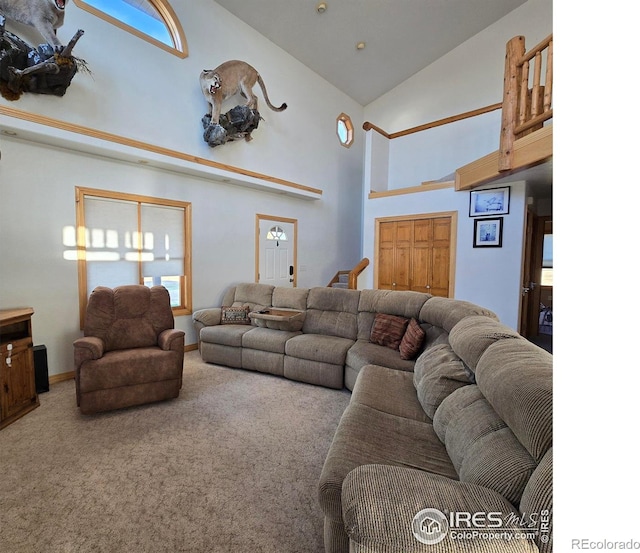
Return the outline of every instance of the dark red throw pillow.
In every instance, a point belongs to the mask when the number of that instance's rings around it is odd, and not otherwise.
[[[398,350],[408,324],[410,320],[403,317],[379,313],[375,317],[370,336],[370,341],[377,344],[388,347],[392,349]]]
[[[400,355],[402,359],[411,360],[415,358],[420,351],[424,342],[426,335],[425,331],[420,326],[418,322],[414,317],[409,322],[399,347]]]

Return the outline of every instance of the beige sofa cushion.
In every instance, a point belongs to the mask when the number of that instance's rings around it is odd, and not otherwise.
[[[350,553],[511,553],[533,553],[537,551],[531,542],[525,539],[514,539],[514,533],[522,534],[522,529],[516,524],[521,515],[509,502],[491,490],[468,483],[453,481],[447,478],[412,468],[377,464],[370,464],[355,468],[345,478],[342,491],[344,526],[350,538],[349,549]],[[505,521],[502,526],[494,531],[491,539],[460,539],[459,533],[447,532],[440,543],[428,545],[419,542],[413,533],[421,528],[413,525],[415,516],[426,508],[437,509],[442,513],[500,513]]]
[[[525,340],[516,331],[495,320],[482,316],[477,316],[473,315],[465,318],[456,324],[449,334],[449,342],[458,356],[473,370],[475,370],[478,360],[489,346],[500,340],[507,339],[514,339]]]
[[[285,352],[287,356],[315,361],[321,363],[344,366],[347,352],[354,342],[351,340],[335,336],[307,334],[300,334],[289,339],[285,345]]]
[[[327,518],[342,521],[341,493],[343,480],[351,470],[361,465],[377,463],[407,467],[413,467],[450,478],[457,479],[456,473],[445,448],[436,435],[430,423],[389,414],[360,403],[351,402],[348,406],[342,416],[324,464],[319,483],[319,497],[321,508]]]
[[[459,388],[472,383],[471,373],[465,368],[463,363],[448,344],[441,344],[428,349],[416,360],[413,379],[418,398],[425,412],[431,419],[442,401],[454,391]]]
[[[234,305],[243,305],[248,304],[251,310],[255,310],[264,307],[271,306],[272,297],[274,286],[265,284],[255,283],[244,283],[236,285],[234,296]]]
[[[285,308],[302,311],[306,310],[309,291],[307,288],[297,288],[275,287],[272,296],[272,306],[275,308]]]
[[[553,448],[550,448],[542,459],[526,485],[520,504],[520,512],[529,514],[534,513],[539,515],[538,527],[539,531],[535,539],[540,553],[552,553],[553,547]],[[549,527],[543,526],[546,521]]]
[[[420,421],[432,423],[431,418],[427,416],[416,396],[413,381],[413,373],[371,364],[363,367],[355,384],[351,398],[351,403],[359,403],[389,414]]]
[[[475,315],[484,315],[496,320],[498,320],[497,315],[489,310],[474,304],[466,301],[434,296],[427,300],[423,306],[420,312],[419,320],[436,326],[450,332],[458,322],[467,317]]]
[[[403,360],[398,354],[398,352],[387,347],[372,343],[367,340],[359,340],[347,351],[346,361],[346,365],[354,369],[359,370],[366,365],[375,364],[399,370],[412,372],[414,368],[414,361],[410,360]]]
[[[553,402],[552,383],[553,355],[526,340],[509,340],[499,341],[489,346],[478,362],[476,369],[476,378],[478,386],[495,411],[509,426],[520,442],[536,460],[540,461],[552,444],[553,432],[553,417],[552,412]]]
[[[357,333],[357,312],[360,292],[355,290],[321,287],[310,289],[308,297],[306,317],[303,328],[305,334],[327,335],[339,337],[355,341]]]
[[[536,467],[536,462],[518,440],[511,430],[493,409],[476,385],[468,385],[458,389],[442,401],[435,414],[433,421],[434,429],[444,444],[461,481],[472,483],[489,488],[502,495],[512,503],[518,505],[526,484]]]
[[[421,308],[428,299],[432,297],[428,294],[410,291],[374,290],[367,289],[360,291],[360,299],[358,309],[358,340],[369,340],[376,313],[383,313],[403,317],[408,319],[413,318],[418,319]]]
[[[286,342],[290,339],[300,334],[300,332],[292,332],[267,328],[254,328],[241,336],[242,347],[263,352],[268,352],[284,354]]]
[[[242,338],[245,333],[250,331],[256,327],[249,325],[215,325],[217,326],[204,327],[200,333],[200,338],[202,342],[227,346],[238,347],[238,348],[242,346]]]

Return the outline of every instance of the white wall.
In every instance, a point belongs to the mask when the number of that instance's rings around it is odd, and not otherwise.
[[[521,255],[523,236],[525,202],[525,182],[511,182],[510,214],[503,216],[503,246],[499,248],[473,248],[474,218],[469,218],[469,193],[455,193],[451,188],[400,196],[368,200],[365,209],[365,220],[374,228],[376,218],[392,216],[406,216],[454,211],[458,211],[457,242],[455,246],[456,261],[454,297],[481,305],[495,311],[503,323],[517,329],[520,286]],[[375,238],[373,232],[367,232],[364,238],[364,255],[374,260]],[[363,288],[373,288],[374,267],[372,263],[361,276]]]
[[[87,62],[92,74],[78,73],[63,98],[25,94],[16,103],[0,98],[2,105],[134,139],[323,190],[320,200],[308,200],[239,186],[74,151],[63,144],[48,145],[31,142],[26,133],[15,138],[0,135],[0,309],[26,305],[35,307],[33,322],[34,343],[47,345],[50,376],[73,370],[73,340],[81,334],[78,323],[77,269],[75,263],[63,260],[62,228],[75,224],[74,186],[91,187],[186,201],[193,204],[193,309],[219,304],[224,289],[231,283],[254,281],[254,237],[255,213],[298,219],[298,265],[307,269],[297,274],[299,287],[325,285],[338,270],[351,267],[360,260],[361,203],[363,132],[356,132],[356,142],[349,150],[339,145],[335,130],[336,118],[342,111],[350,115],[356,129],[361,129],[363,108],[212,1],[171,2],[187,36],[190,56],[182,60],[85,12],[69,2],[65,23],[58,33],[64,43],[80,28],[86,31],[73,53]],[[199,72],[230,59],[244,59],[256,67],[264,77],[272,104],[288,103],[289,108],[281,114],[269,111],[257,90],[262,120],[251,142],[237,141],[211,149],[203,140],[200,120],[207,107],[198,85]],[[189,317],[178,317],[175,325],[187,332],[187,344],[196,342]],[[39,131],[57,138],[59,131],[43,126]],[[12,126],[11,118],[2,117],[0,129]]]
[[[527,2],[424,69],[420,71],[391,91],[365,107],[365,119],[389,133],[397,132],[440,119],[473,110],[502,101],[505,51],[507,42],[516,35],[524,35],[527,50],[552,33],[552,0],[528,0]]]
[[[420,185],[422,182],[442,180],[453,180],[452,176],[456,169],[480,158],[498,149],[501,125],[501,109],[482,115],[389,140],[389,190]]]
[[[421,71],[382,97],[365,107],[365,119],[389,133],[396,132],[502,101],[505,47],[508,40],[518,35],[525,35],[527,48],[534,46],[552,32],[552,0],[530,0],[514,11]],[[375,221],[379,217],[458,211],[455,286],[454,297],[477,303],[495,311],[503,322],[514,329],[518,328],[524,218],[526,199],[524,182],[514,181],[511,185],[510,213],[504,216],[503,248],[472,248],[473,218],[469,217],[469,193],[448,189],[367,200],[368,188],[363,191],[363,255],[374,261]],[[431,131],[425,131],[411,138],[410,147],[398,154],[398,148],[389,148],[389,189],[419,185],[423,181],[439,179],[455,169],[445,165],[434,168],[432,174],[423,163],[432,144],[430,137],[415,138]],[[461,155],[467,156],[470,149],[479,148],[478,157],[487,146],[482,131],[477,144],[470,140]],[[361,277],[364,287],[373,287],[374,268],[372,264]],[[425,173],[416,173],[411,159],[418,159]],[[487,117],[488,125],[493,125],[494,117]],[[371,174],[370,183],[376,182],[376,176]],[[390,159],[396,154],[400,156],[395,160]]]
[[[364,109],[211,0],[172,1],[172,5],[186,33],[190,56],[180,59],[69,4],[60,36],[64,43],[80,28],[85,31],[73,54],[86,60],[92,74],[77,74],[64,98],[25,94],[14,103],[0,97],[0,104],[149,143],[323,190],[321,200],[307,200],[229,185],[216,181],[65,150],[64,144],[47,146],[0,135],[0,307],[34,306],[34,343],[47,345],[50,375],[73,370],[72,340],[79,336],[76,265],[63,259],[62,228],[75,224],[74,186],[85,186],[184,200],[193,203],[193,309],[218,303],[226,285],[254,279],[254,220],[256,212],[299,220],[299,261],[298,286],[325,285],[337,270],[350,268],[364,255],[373,260],[373,222],[376,216],[459,210],[456,296],[493,308],[508,325],[516,326],[516,275],[519,271],[524,194],[517,183],[512,187],[511,213],[505,220],[504,248],[492,251],[471,249],[473,223],[468,214],[468,195],[445,190],[381,200],[367,200],[362,191],[364,139],[361,122],[367,119],[390,133],[501,100],[504,45],[515,34],[524,34],[531,46],[551,32],[551,0],[532,0]],[[229,59],[245,59],[263,74],[273,104],[288,103],[289,108],[280,114],[269,111],[260,99],[263,120],[250,143],[239,141],[212,149],[202,140],[201,118],[207,108],[198,86],[199,72]],[[352,116],[356,142],[349,150],[338,145],[334,124],[341,111]],[[195,343],[189,317],[179,317],[176,325],[187,332],[187,343]],[[360,286],[372,287],[372,265],[360,278]],[[12,123],[3,117],[0,128]],[[59,133],[43,128],[54,137]]]

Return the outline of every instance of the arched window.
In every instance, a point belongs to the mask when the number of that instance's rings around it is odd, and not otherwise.
[[[267,240],[287,241],[288,239],[286,233],[282,227],[278,226],[272,226],[265,236]]]
[[[353,131],[354,129],[353,124],[350,117],[346,113],[342,113],[337,117],[336,127],[336,131],[341,145],[346,147],[350,147],[354,139],[354,135]]]
[[[155,45],[180,57],[185,58],[188,54],[186,38],[177,17],[169,4],[168,0],[74,0],[77,6]]]

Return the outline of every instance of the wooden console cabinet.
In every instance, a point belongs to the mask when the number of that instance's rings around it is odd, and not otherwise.
[[[22,416],[39,406],[39,400],[36,392],[31,323],[31,317],[34,312],[31,307],[0,310],[0,429],[14,422]]]

